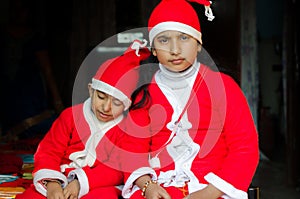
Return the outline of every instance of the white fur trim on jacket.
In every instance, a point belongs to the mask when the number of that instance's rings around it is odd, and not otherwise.
[[[81,151],[76,151],[70,154],[68,158],[72,161],[68,164],[61,165],[61,171],[64,172],[66,168],[73,168],[78,169],[87,166],[93,166],[95,161],[97,157],[96,150],[96,146],[97,148],[98,144],[104,135],[112,128],[121,122],[124,116],[122,115],[121,115],[113,120],[106,122],[102,122],[98,120],[91,110],[91,98],[89,98],[84,102],[83,109],[83,113],[87,123],[88,123],[90,130],[91,134],[85,144],[85,149]]]
[[[134,185],[134,182],[140,177],[148,174],[152,176],[152,180],[157,180],[157,176],[155,172],[152,168],[148,167],[143,167],[136,170],[130,175],[125,184],[122,191],[122,196],[125,198],[130,198],[134,192],[140,189],[138,186]]]
[[[246,199],[248,198],[247,193],[234,187],[234,186],[230,184],[213,173],[209,173],[204,177],[206,181],[213,185],[224,193],[226,194],[222,196],[222,198],[227,199]]]
[[[69,181],[75,180],[74,179],[76,175],[80,186],[80,189],[78,198],[80,198],[85,195],[89,192],[89,182],[87,177],[86,174],[83,169],[80,168],[78,169],[73,170],[69,173],[68,178]]]
[[[63,189],[68,183],[68,181],[65,175],[64,175],[60,172],[54,170],[48,169],[40,169],[42,170],[38,170],[34,175],[33,182],[35,187],[37,191],[46,197],[47,193],[47,191],[43,183],[43,180],[48,179],[57,179],[63,182],[62,185]]]

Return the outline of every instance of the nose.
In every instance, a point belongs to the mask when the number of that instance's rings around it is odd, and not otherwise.
[[[181,50],[179,42],[175,39],[173,39],[172,41],[171,39],[170,46],[170,52],[173,56],[174,55],[180,54]]]
[[[112,103],[111,104],[111,99],[109,99],[105,100],[105,102],[103,104],[103,111],[108,112],[110,111]]]

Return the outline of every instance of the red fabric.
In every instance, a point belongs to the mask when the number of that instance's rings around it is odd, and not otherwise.
[[[126,134],[123,136],[123,140],[121,144],[122,148],[120,154],[120,158],[121,168],[124,173],[124,176],[129,176],[131,172],[137,168],[147,165],[148,161],[148,153],[150,149],[150,133],[148,129],[150,121],[147,110],[143,109],[138,109],[130,111],[126,119],[126,131],[125,129]]]
[[[201,183],[207,183],[204,176],[211,172],[232,185],[236,188],[246,192],[251,182],[259,161],[258,136],[252,116],[246,100],[240,88],[233,79],[226,75],[221,73],[212,71],[207,67],[201,64],[200,73],[197,78],[203,78],[203,81],[193,101],[188,109],[188,116],[189,120],[192,124],[192,128],[189,132],[195,143],[199,144],[201,148],[192,165],[192,171]],[[151,150],[156,154],[169,138],[170,134],[170,130],[166,128],[166,124],[171,120],[173,109],[159,87],[155,83],[149,86],[149,90],[152,100],[148,108],[149,114],[149,118],[151,118],[150,131],[152,135],[151,141],[147,140],[143,143],[139,141],[124,142],[124,144],[129,143],[134,151],[136,147],[136,154],[142,148],[147,151],[147,145],[151,144]],[[167,150],[163,150],[159,156],[162,168],[156,172],[163,171],[174,170],[174,162],[167,152]],[[136,169],[142,166],[137,165]],[[136,160],[132,166],[135,166]],[[148,167],[148,164],[143,165]],[[127,179],[127,174],[124,179]]]
[[[65,110],[60,115],[53,124],[51,128],[44,138],[40,143],[34,156],[34,173],[41,169],[51,169],[60,172],[60,165],[64,164],[68,164],[72,161],[68,158],[70,154],[76,151],[80,151],[84,149],[84,144],[87,140],[90,135],[90,131],[88,125],[84,119],[82,109],[83,105],[81,104]],[[77,132],[81,132],[80,134]]]
[[[166,191],[170,194],[172,199],[181,199],[185,197],[187,195],[183,195],[188,193],[189,192],[185,192],[179,189],[180,188],[170,187],[165,187],[163,188],[167,190]],[[141,190],[139,190],[135,192],[130,198],[131,199],[143,199],[146,198],[141,195]]]
[[[34,156],[35,160],[34,159],[35,165],[34,172],[41,169],[46,169],[44,168],[55,170],[60,172],[60,165],[64,164],[68,164],[72,161],[68,157],[74,152],[80,151],[84,150],[84,145],[89,137],[90,135],[90,130],[88,124],[87,124],[82,111],[82,104],[65,110],[54,123],[49,131],[41,142]],[[109,130],[101,140],[97,147],[97,153],[98,161],[105,161],[108,157],[112,151],[115,146],[119,143],[123,133],[121,129],[122,124],[119,124]],[[118,166],[114,166],[115,169]]]
[[[41,142],[34,157],[35,158],[34,173],[42,169],[48,169],[61,172],[60,165],[64,164],[68,164],[72,161],[68,157],[74,152],[80,151],[84,150],[84,145],[90,135],[90,130],[82,111],[84,105],[80,104],[66,110],[62,112],[49,131]],[[121,129],[122,127],[122,123],[111,128],[102,138],[96,148],[97,154],[97,159],[91,167],[87,166],[83,168],[86,173],[89,183],[90,189],[102,186],[112,186],[121,184],[123,175],[119,168],[118,158],[115,153],[113,153],[114,148],[121,142],[123,133]],[[67,175],[73,169],[67,169],[64,175]]]
[[[117,160],[111,160],[115,157],[110,157],[108,158],[113,158],[108,161],[102,161],[102,162],[97,160],[93,166],[91,167],[85,166],[87,167],[83,167],[83,169],[85,173],[88,177],[90,190],[101,187],[110,186],[120,185],[123,184],[123,174],[119,169],[119,165]]]
[[[113,187],[109,186],[111,187],[103,187],[95,189],[90,191],[88,195],[81,197],[81,199],[94,199],[98,198],[109,199],[118,199],[118,198],[121,194],[120,190],[116,189],[118,188]],[[27,189],[21,194],[16,195],[16,199],[47,199],[43,195],[36,191],[34,186],[33,185]]]
[[[121,194],[121,191],[119,189],[109,186],[111,187],[100,187],[96,189],[91,190],[88,194],[80,198],[83,199],[95,199],[99,198],[108,199],[116,199],[120,198]]]
[[[155,26],[163,22],[177,22],[185,24],[192,27],[200,32],[201,32],[200,25],[197,13],[195,11],[191,5],[185,0],[162,0],[155,8],[152,12],[148,22],[149,31]]]
[[[16,199],[44,199],[47,198],[43,196],[43,195],[36,191],[35,187],[33,186],[35,185],[32,185],[29,187],[21,194],[16,195]]]
[[[141,48],[139,51],[139,56],[136,55],[136,50],[131,49],[131,45],[124,54],[118,57],[108,60],[102,64],[97,72],[94,77],[94,79],[104,82],[116,88],[122,92],[130,99],[130,97],[137,85],[139,77],[138,66],[140,65],[140,61],[145,59],[150,56],[150,51],[146,48]]]

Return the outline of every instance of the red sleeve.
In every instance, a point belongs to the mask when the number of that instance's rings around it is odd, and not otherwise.
[[[238,84],[237,84],[229,77],[225,76],[223,80],[225,86],[226,98],[224,102],[226,103],[226,117],[223,132],[225,136],[225,140],[228,147],[228,155],[221,168],[222,168],[216,175],[235,186],[236,188],[241,189],[246,191],[253,178],[259,159],[258,134],[256,129],[248,103],[243,93]]]
[[[91,190],[98,187],[112,186],[115,186],[123,184],[123,172],[109,166],[104,163],[97,161],[94,165],[93,167],[86,166],[83,169],[88,179],[90,191]]]
[[[146,154],[149,150],[149,136],[146,136],[145,128],[146,128],[148,123],[144,115],[140,115],[145,112],[141,109],[129,113],[120,124],[109,130],[102,138],[97,147],[97,159],[95,163],[92,167],[86,166],[83,169],[88,179],[90,189],[93,189],[97,187],[110,186],[114,186],[124,184],[124,175],[129,176],[131,172],[140,167],[145,165],[142,160],[141,154]]]
[[[120,144],[122,143],[124,135],[123,128],[123,121],[121,123],[115,126],[107,132],[101,139],[97,146],[96,151],[97,157],[96,161],[93,166],[89,167],[89,166],[84,167],[83,169],[87,176],[90,189],[98,187],[111,186],[115,186],[123,184],[123,173],[120,169]]]
[[[150,135],[149,126],[150,119],[149,118],[147,109],[139,109],[130,111],[126,119],[126,129],[124,138],[122,141],[121,146],[122,150],[120,158],[121,160],[121,168],[124,173],[125,182],[130,174],[135,170],[141,167],[149,167],[148,160],[148,153],[150,149],[150,143],[151,139]]]
[[[48,169],[55,170],[60,172],[60,167],[63,158],[67,149],[71,134],[74,125],[72,113],[72,109],[70,107],[61,113],[61,114],[54,122],[52,126],[40,143],[34,156],[34,173],[41,169]]]

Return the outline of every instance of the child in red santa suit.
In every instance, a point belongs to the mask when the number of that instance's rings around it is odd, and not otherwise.
[[[84,103],[73,106],[64,110],[59,117],[53,124],[51,128],[39,145],[34,157],[33,185],[22,194],[16,196],[19,199],[30,199],[49,198],[53,199],[78,198],[86,199],[105,198],[116,199],[121,195],[120,187],[123,183],[123,174],[119,170],[117,156],[113,151],[120,143],[122,139],[125,122],[125,113],[131,105],[131,95],[137,85],[138,79],[138,72],[137,68],[141,60],[149,56],[150,52],[141,42],[135,41],[127,50],[123,55],[109,60],[102,64],[88,86],[90,96]]]
[[[162,0],[153,11],[148,22],[149,36],[152,53],[159,60],[159,69],[153,77],[152,81],[147,88],[150,98],[142,109],[148,110],[148,115],[140,115],[149,121],[149,132],[142,132],[145,136],[150,136],[142,145],[137,145],[137,138],[141,132],[132,132],[132,141],[124,142],[124,147],[136,154],[140,153],[140,160],[135,160],[131,166],[132,172],[126,173],[125,178],[126,182],[122,192],[123,197],[135,199],[139,198],[190,199],[215,199],[219,198],[234,199],[247,199],[247,190],[253,178],[259,159],[258,136],[254,122],[246,99],[238,84],[229,76],[203,64],[201,58],[197,57],[199,52],[203,51],[200,24],[197,14],[191,5],[186,0]],[[210,19],[213,18],[209,2],[198,0],[205,3]],[[149,161],[142,159],[145,155],[150,150]],[[126,166],[133,161],[127,158]]]

